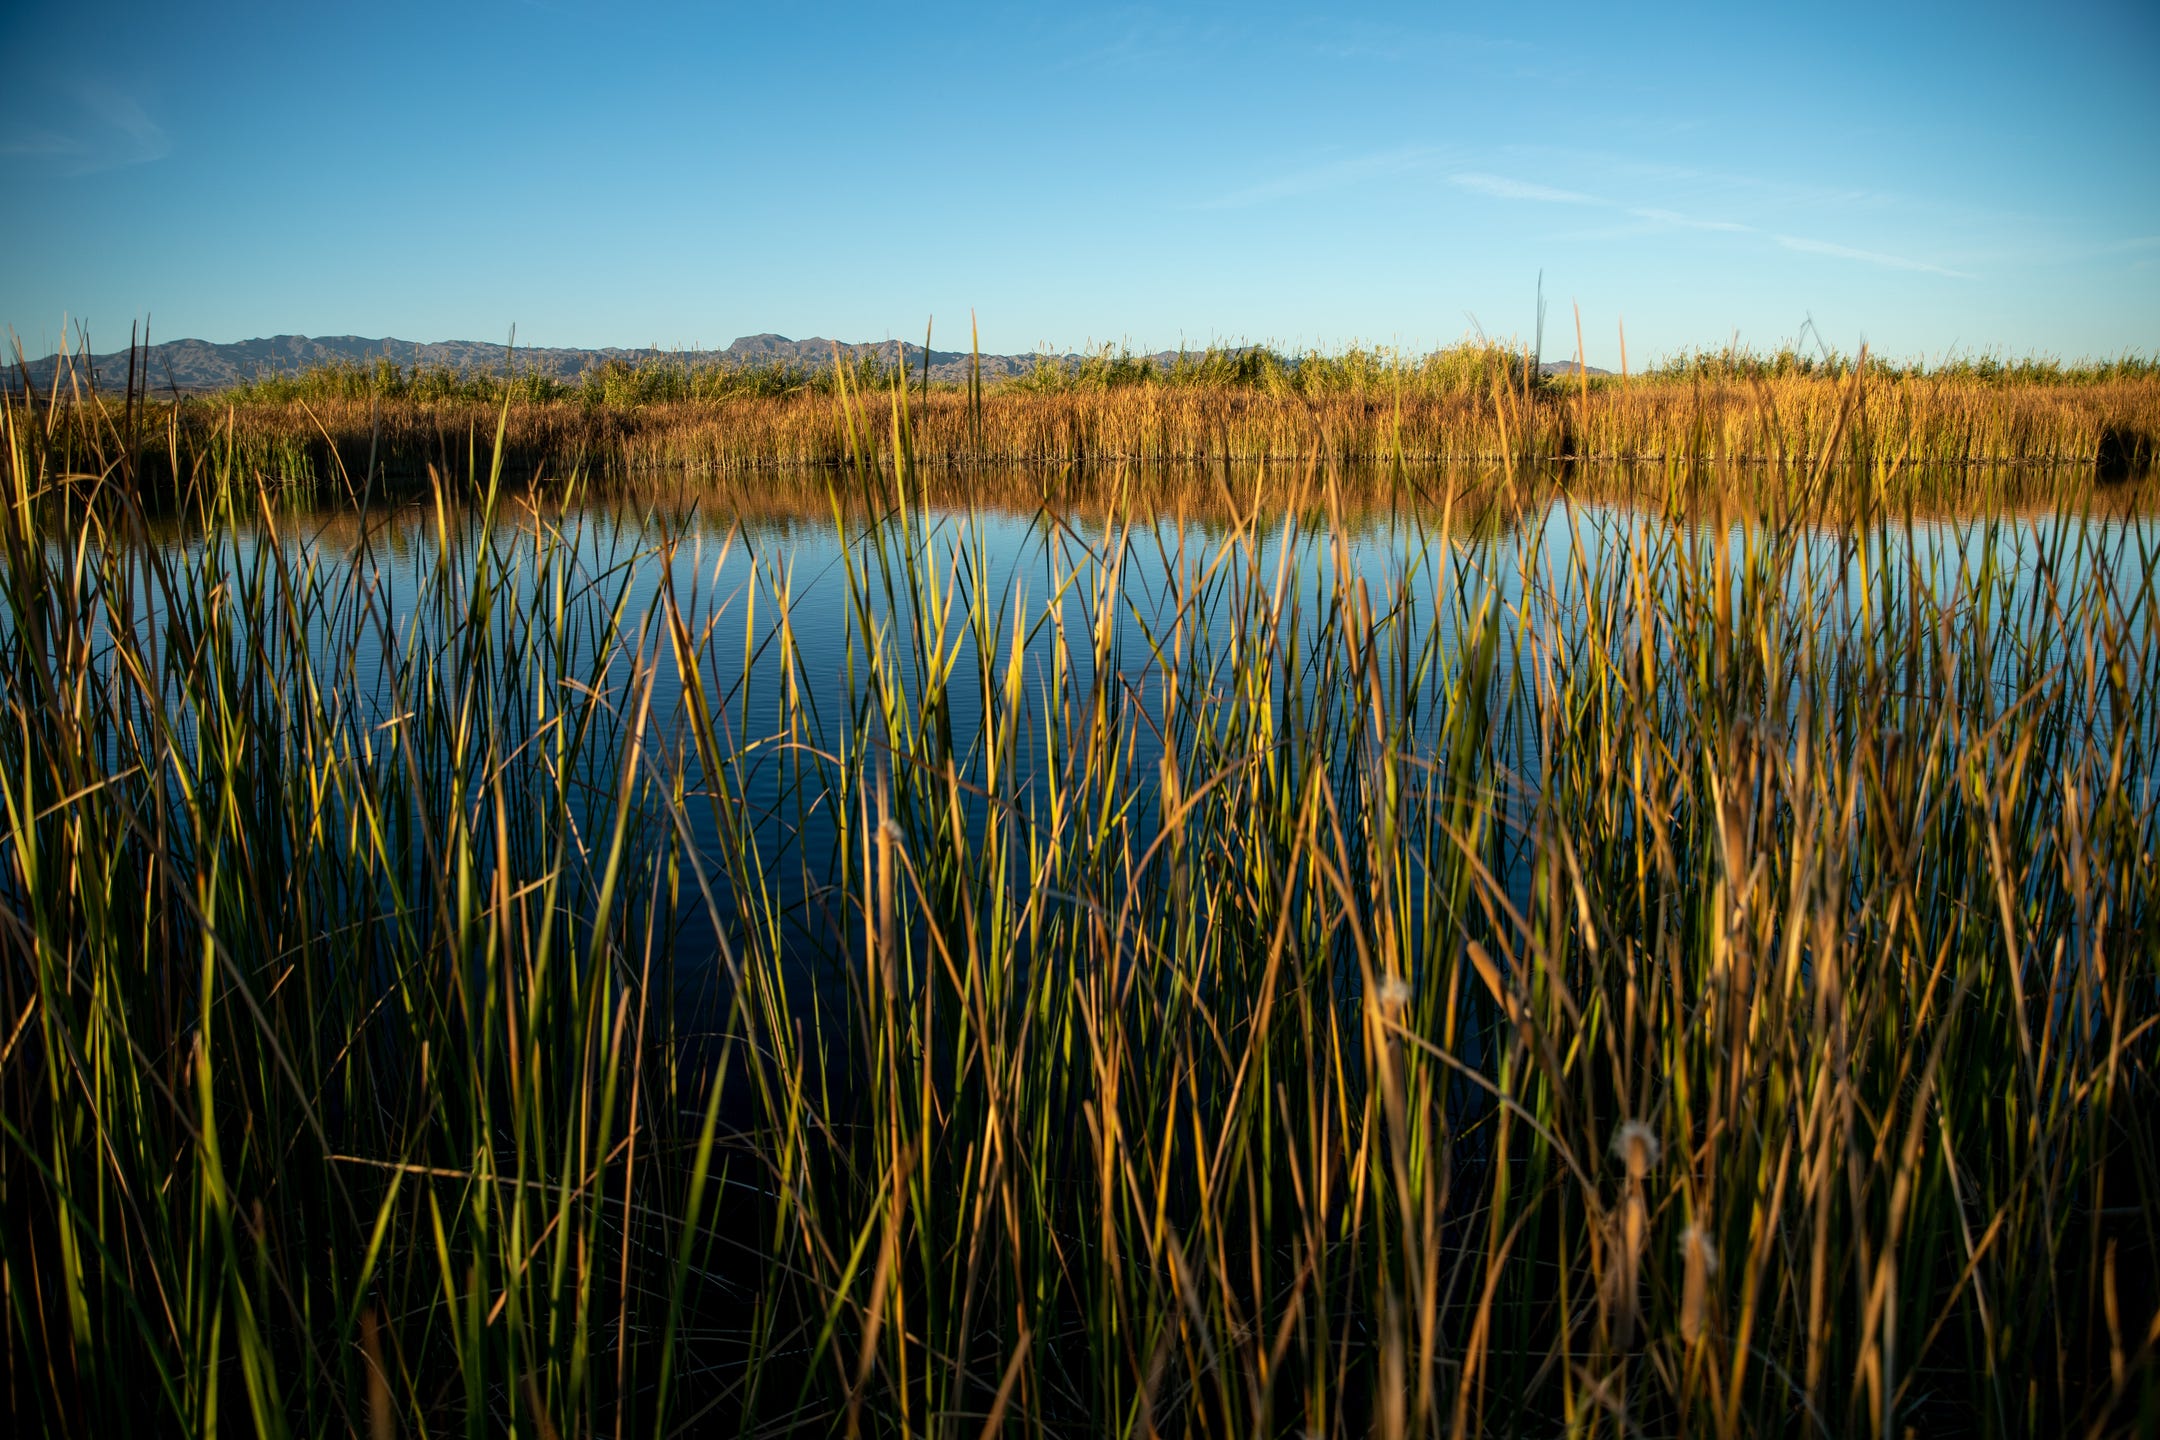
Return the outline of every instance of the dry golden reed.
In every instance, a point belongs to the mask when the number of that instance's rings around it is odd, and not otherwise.
[[[1845,374],[1672,376],[1521,385],[1496,375],[1490,384],[1435,387],[1371,383],[1305,394],[1250,386],[1140,385],[1044,392],[1013,384],[977,399],[957,387],[863,394],[858,439],[882,466],[892,463],[895,407],[905,407],[916,461],[929,465],[1283,462],[1324,454],[1341,463],[1385,461],[1522,463],[1558,459],[1673,465],[1815,467],[1830,462],[1880,469],[2070,466],[2127,473],[2148,466],[2160,424],[2160,377],[2139,374],[2055,383],[1863,369]],[[630,405],[557,398],[512,405],[504,438],[513,467],[581,465],[593,473],[680,471],[707,473],[847,465],[852,452],[831,397],[808,392]],[[357,485],[373,469],[413,476],[431,462],[447,473],[467,469],[476,446],[494,432],[500,406],[486,399],[329,398],[147,403],[131,413],[152,432],[176,431],[183,448],[228,443],[245,465],[302,483]]]

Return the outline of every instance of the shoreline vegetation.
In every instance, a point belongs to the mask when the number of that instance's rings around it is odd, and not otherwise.
[[[1127,506],[1048,538],[1026,581],[1001,581],[975,530],[932,513],[923,454],[995,414],[992,396],[762,396],[709,433],[756,414],[825,457],[844,623],[806,638],[787,552],[755,553],[738,589],[657,516],[633,558],[589,545],[588,516],[507,484],[513,426],[573,402],[497,403],[431,457],[432,542],[360,537],[333,558],[240,453],[242,406],[0,404],[0,1402],[21,1433],[623,1436],[1824,1436],[2149,1434],[2160,1409],[2160,561],[2148,526],[1967,518],[1953,564],[1921,564],[1909,517],[1880,507],[1818,554],[1803,523],[1852,435],[1895,477],[1890,442],[2070,446],[2107,404],[2150,405],[2153,377],[1994,389],[1998,429],[1955,430],[1958,386],[1861,375],[1700,383],[1813,439],[1736,501],[1754,524],[1692,525],[1680,505],[1617,517],[1597,541],[1436,496],[1383,573],[1349,565],[1338,447],[1315,447],[1305,399],[1194,390],[1194,430],[1229,393],[1301,437],[1319,524],[1226,489],[1224,522],[1169,537]],[[1423,403],[1549,439],[1582,393],[1504,373]],[[1152,415],[1179,391],[1012,396],[1014,436],[1047,414]],[[197,502],[186,543],[150,542],[159,456]],[[1563,486],[1534,438],[1497,464],[1502,487]],[[1619,387],[1606,423],[1667,413]]]
[[[903,411],[913,464],[928,467],[1300,462],[1320,453],[1342,466],[1383,462],[1649,465],[1667,470],[1850,467],[1888,476],[1951,471],[2078,469],[2109,481],[2149,474],[2160,429],[2160,362],[2136,357],[2101,363],[1966,361],[1933,366],[1890,366],[1866,356],[1704,352],[1621,377],[1537,366],[1530,351],[1468,343],[1419,358],[1366,350],[1289,357],[1261,349],[1201,352],[1168,362],[1110,352],[1076,361],[1046,360],[1032,373],[1000,381],[937,381],[866,354],[830,367],[607,362],[571,380],[512,373],[336,364],[200,396],[164,394],[131,364],[122,399],[88,400],[80,375],[61,364],[41,389],[19,365],[11,384],[33,413],[89,403],[126,412],[144,476],[158,473],[160,432],[171,455],[228,452],[229,462],[281,486],[336,490],[377,475],[393,482],[467,469],[508,403],[503,458],[513,473],[579,468],[595,476],[845,468],[861,460],[892,466],[896,416]],[[836,418],[841,393],[854,396],[863,422],[852,437]]]

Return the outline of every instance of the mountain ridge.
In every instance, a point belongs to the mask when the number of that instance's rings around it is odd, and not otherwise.
[[[459,341],[416,342],[387,337],[277,335],[230,342],[184,339],[161,342],[136,352],[138,365],[147,353],[148,389],[199,393],[230,388],[265,376],[288,375],[333,363],[368,365],[384,357],[399,365],[501,374],[508,368],[574,382],[590,369],[612,362],[677,361],[692,364],[831,366],[836,349],[850,358],[873,356],[889,364],[904,353],[912,372],[919,373],[925,353],[922,344],[889,339],[875,342],[836,342],[820,336],[796,340],[771,331],[737,338],[723,349],[596,347],[510,347],[495,342]],[[1071,363],[1081,356],[1043,352],[979,356],[985,381],[1027,374],[1040,362]],[[90,355],[89,374],[100,389],[116,389],[126,383],[130,359],[127,350]],[[969,351],[928,350],[930,378],[945,381],[965,380],[969,372]],[[61,356],[51,355],[6,368],[18,386],[25,368],[34,387],[50,388]],[[1177,352],[1164,350],[1151,357],[1167,364]],[[69,364],[79,375],[84,359],[75,354]]]

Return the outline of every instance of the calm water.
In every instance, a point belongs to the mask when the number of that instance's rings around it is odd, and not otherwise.
[[[1170,724],[1167,670],[1185,687],[1228,684],[1256,611],[1277,616],[1275,685],[1286,708],[1357,704],[1329,693],[1315,654],[1342,643],[1335,580],[1346,564],[1405,662],[1388,697],[1411,750],[1433,745],[1464,622],[1488,608],[1498,616],[1502,671],[1524,656],[1528,639],[1585,634],[1590,578],[1640,552],[1657,557],[1648,574],[1669,582],[1673,541],[1701,548],[1722,535],[1728,568],[1773,537],[1739,519],[1669,520],[1631,508],[1557,503],[1516,515],[1366,512],[1341,527],[1273,515],[1241,530],[1224,521],[948,511],[884,521],[814,512],[740,518],[726,507],[672,497],[666,504],[609,503],[568,510],[505,506],[489,534],[472,511],[440,519],[431,507],[295,518],[238,534],[221,563],[242,569],[273,543],[330,598],[312,624],[314,670],[382,725],[399,713],[389,658],[401,653],[437,667],[460,664],[444,637],[469,614],[484,551],[491,584],[554,616],[555,666],[628,696],[636,655],[658,653],[647,756],[680,767],[693,794],[705,783],[684,727],[683,685],[657,623],[670,592],[699,650],[699,672],[722,733],[738,812],[752,818],[776,903],[801,917],[813,944],[837,846],[832,797],[805,780],[805,742],[832,756],[862,733],[883,744],[878,724],[860,718],[873,630],[911,697],[921,693],[920,655],[933,650],[952,668],[943,717],[961,779],[980,776],[983,672],[969,613],[986,617],[991,685],[1003,682],[1018,629],[1025,732],[1019,772],[1041,782],[1056,763],[1061,731],[1099,702],[1130,734],[1128,774],[1153,777]],[[1857,631],[1887,603],[1919,625],[1983,613],[2001,636],[2046,638],[2062,628],[2034,620],[2063,594],[2109,594],[2135,655],[2149,638],[2160,515],[2040,512],[1991,519],[1902,520],[1864,532],[1811,528],[1776,571],[1791,623],[1825,643]],[[1522,795],[1537,785],[1536,734],[1524,713],[1501,719],[1495,753]],[[598,746],[583,778],[597,825],[610,793],[615,748]],[[711,805],[689,806],[697,845],[717,873],[723,849]],[[918,649],[919,599],[949,598],[953,616]],[[2088,725],[2112,724],[2106,688],[2094,684],[2084,706]],[[2021,659],[2014,642],[1996,654],[2006,688]],[[625,629],[600,663],[611,614]],[[202,537],[172,536],[167,546],[200,553]],[[1909,606],[1916,588],[1933,594],[1933,609]],[[1111,623],[1093,630],[1104,595]]]

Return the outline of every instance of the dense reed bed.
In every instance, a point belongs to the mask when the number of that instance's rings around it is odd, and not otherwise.
[[[727,472],[849,465],[852,452],[832,398],[846,387],[882,413],[906,381],[915,458],[948,465],[1299,461],[1321,436],[1335,461],[1500,462],[1527,467],[1562,459],[1684,467],[1810,467],[1826,461],[1901,477],[2009,467],[2064,466],[2117,479],[2149,471],[2160,426],[2160,370],[2141,360],[2069,370],[2040,364],[1886,367],[1861,356],[1816,363],[1791,356],[1690,356],[1635,378],[1538,374],[1528,354],[1480,344],[1413,359],[1365,351],[1292,360],[1261,350],[1207,354],[1167,367],[1126,356],[1052,366],[1002,384],[931,384],[863,357],[841,371],[609,366],[578,382],[352,368],[264,380],[225,397],[158,400],[141,377],[130,378],[125,412],[147,432],[169,431],[190,451],[226,444],[241,467],[309,488],[335,488],[380,470],[405,478],[464,467],[506,399],[517,401],[506,441],[514,470],[580,464],[592,472]],[[873,412],[866,442],[889,467],[890,414]]]
[[[1999,465],[2072,465],[2091,470],[2104,452],[2127,446],[2149,460],[2149,443],[2106,437],[2160,434],[2160,380],[2109,382],[2085,388],[1959,384],[1885,378],[1861,382],[1807,377],[1760,383],[1607,382],[1574,391],[1549,379],[1520,389],[1345,390],[1313,396],[1242,389],[1144,386],[1051,393],[993,392],[973,404],[965,394],[931,392],[915,406],[918,453],[925,461],[964,464],[975,460],[1057,462],[1296,461],[1311,452],[1317,434],[1337,460],[1512,461],[1525,466],[1565,458],[1687,464],[1838,464],[1891,470]],[[728,470],[780,456],[798,464],[839,465],[848,457],[827,401],[771,400],[700,412],[694,407],[642,415],[617,441],[616,463],[634,469]]]
[[[1308,467],[1295,503],[1197,529],[1118,509],[1085,524],[1047,518],[1039,581],[1002,578],[976,527],[931,511],[903,423],[827,497],[844,560],[840,635],[809,635],[785,552],[730,571],[661,520],[627,550],[569,505],[509,496],[485,466],[398,526],[314,540],[257,476],[218,476],[185,544],[152,545],[125,454],[72,441],[97,483],[65,480],[20,405],[8,408],[0,857],[0,1259],[7,1406],[19,1425],[71,1433],[1741,1435],[2148,1433],[2160,1414],[2155,872],[2160,616],[2149,530],[2080,521],[1935,527],[1787,504],[1729,526],[1656,511],[1577,513],[1501,533],[1508,504],[1444,495],[1376,568],[1353,558],[1328,469]],[[861,408],[833,421],[868,455]]]

